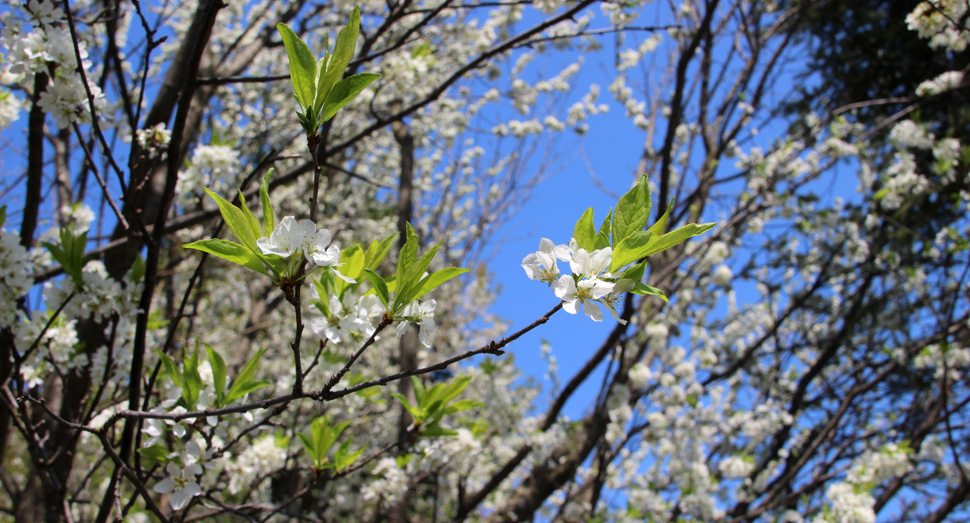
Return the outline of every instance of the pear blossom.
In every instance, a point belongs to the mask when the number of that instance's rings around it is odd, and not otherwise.
[[[427,337],[435,332],[436,326],[434,319],[434,312],[436,305],[436,300],[430,299],[419,305],[417,300],[407,305],[400,315],[406,319],[398,324],[397,329],[396,337],[400,338],[406,332],[409,321],[417,324],[420,320],[422,327],[419,334],[419,340],[425,347],[431,348]]]
[[[275,254],[287,259],[298,251],[302,252],[308,262],[312,265],[318,267],[331,267],[336,275],[348,283],[356,283],[356,281],[340,273],[336,268],[339,264],[340,253],[339,246],[330,244],[332,237],[331,232],[325,228],[317,230],[315,223],[307,219],[297,222],[293,216],[287,216],[282,219],[270,236],[257,239],[257,245],[265,255]]]
[[[169,502],[173,510],[179,510],[184,507],[191,498],[201,494],[201,487],[195,480],[196,476],[202,473],[202,467],[196,464],[187,465],[184,467],[180,467],[174,462],[169,462],[166,468],[169,476],[155,485],[153,489],[156,493],[163,494],[171,494]]]
[[[304,220],[297,222],[293,216],[287,216],[281,220],[269,237],[265,237],[257,239],[257,245],[264,255],[269,255],[274,254],[286,258],[294,254],[303,242],[303,238],[308,231],[315,232],[316,226],[311,220]]]
[[[603,315],[601,310],[594,300],[598,300],[606,296],[613,291],[614,284],[597,278],[585,279],[577,284],[572,276],[563,275],[555,283],[553,288],[555,295],[564,301],[563,309],[572,314],[577,314],[581,303],[583,312],[594,321],[603,321]]]
[[[607,248],[595,250],[591,253],[581,248],[574,250],[570,265],[573,274],[592,278],[600,276],[610,278],[610,273],[605,271],[609,269],[612,259],[612,249],[608,247]]]
[[[555,245],[549,238],[543,238],[539,243],[539,250],[529,255],[522,259],[522,267],[530,280],[536,280],[552,284],[559,276],[559,267],[555,260],[557,258],[563,261],[570,261],[569,257],[571,253],[569,247],[562,245]]]

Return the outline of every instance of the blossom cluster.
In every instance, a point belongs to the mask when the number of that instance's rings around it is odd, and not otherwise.
[[[96,109],[104,109],[105,103],[103,92],[94,79],[91,62],[87,60],[88,54],[86,42],[80,39],[75,43],[68,27],[62,23],[65,13],[50,0],[31,0],[25,8],[32,24],[30,30],[24,30],[20,21],[11,13],[6,13],[2,20],[3,30],[0,36],[0,46],[9,62],[1,65],[0,72],[3,83],[18,84],[32,92],[34,88],[35,73],[53,73],[39,98],[38,105],[55,118],[57,127],[63,129],[74,123],[91,123],[89,92]],[[1,124],[9,124],[12,119],[7,108]],[[87,86],[78,71],[79,64],[86,72]]]
[[[557,245],[547,238],[541,238],[539,250],[526,256],[522,261],[522,266],[530,279],[547,283],[552,287],[555,295],[563,301],[563,309],[572,314],[576,314],[580,309],[594,321],[603,321],[603,314],[600,305],[607,307],[613,317],[622,323],[627,322],[620,318],[617,309],[620,295],[633,289],[636,283],[629,279],[616,278],[608,271],[612,261],[612,249],[608,247],[590,252],[577,246],[576,239],[571,239],[570,243]],[[572,275],[559,274],[558,260],[569,263]]]
[[[264,255],[277,255],[285,259],[290,259],[297,252],[302,253],[308,263],[317,267],[331,267],[336,275],[349,283],[357,283],[353,280],[341,274],[336,268],[339,264],[340,256],[340,249],[335,245],[331,245],[331,233],[329,229],[324,228],[317,230],[316,224],[310,220],[302,220],[298,222],[293,216],[288,216],[282,219],[270,236],[257,239],[257,245]]]

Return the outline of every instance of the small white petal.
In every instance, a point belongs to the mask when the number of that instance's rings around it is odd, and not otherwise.
[[[191,496],[188,495],[185,490],[177,490],[171,495],[170,500],[170,504],[173,510],[177,511],[184,507],[187,503]]]
[[[570,301],[564,301],[563,306],[563,310],[571,314],[575,314],[578,312],[580,301],[575,299]]]
[[[594,321],[599,322],[603,321],[604,318],[601,310],[597,302],[588,301],[583,304],[583,312]]]
[[[171,478],[166,478],[159,482],[153,487],[153,491],[160,494],[165,494],[169,493],[173,490],[175,485],[175,481]]]

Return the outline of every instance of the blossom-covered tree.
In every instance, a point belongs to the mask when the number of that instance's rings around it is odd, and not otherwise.
[[[2,8],[0,124],[11,143],[3,154],[24,175],[5,183],[0,236],[0,518],[22,521],[194,520],[591,521],[941,521],[965,512],[968,493],[969,224],[966,137],[906,110],[875,122],[821,101],[795,120],[777,110],[801,46],[801,23],[815,6],[784,2],[697,0],[662,5],[637,2],[370,2],[130,3],[35,0]],[[594,115],[619,108],[645,141],[629,189],[606,214],[580,213],[571,238],[544,239],[522,261],[524,283],[549,296],[550,309],[516,332],[508,332],[482,254],[498,228],[510,220],[548,166],[542,155],[594,124]],[[615,327],[541,412],[538,386],[526,381],[503,349],[562,309],[575,321],[613,321]],[[905,21],[927,44],[959,61],[970,39],[966,2],[922,2]],[[612,37],[607,104],[598,86],[579,83],[580,56],[598,56]],[[956,69],[923,81],[911,96],[917,105],[964,88],[964,70]],[[600,388],[578,421],[562,413],[582,385]]]

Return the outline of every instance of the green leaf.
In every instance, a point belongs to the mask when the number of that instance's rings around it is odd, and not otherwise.
[[[364,272],[364,273],[370,282],[385,308],[387,308],[389,303],[389,292],[383,279],[375,272],[367,267]]]
[[[689,224],[668,233],[658,238],[655,235],[655,240],[650,243],[648,251],[642,256],[648,256],[655,253],[660,252],[676,245],[690,238],[704,233],[714,228],[717,223],[706,223],[704,224]]]
[[[257,389],[260,389],[270,384],[268,381],[262,380],[250,380],[245,383],[240,384],[237,388],[233,382],[233,387],[229,389],[229,394],[227,397],[227,403],[231,403],[236,400]]]
[[[595,239],[595,244],[594,249],[597,250],[610,247],[610,240],[612,227],[611,226],[613,212],[611,208],[597,233]]]
[[[240,208],[243,212],[247,220],[249,227],[253,232],[255,237],[259,238],[267,236],[272,233],[272,230],[268,231],[265,231],[261,222],[256,216],[248,207],[246,203],[244,194],[239,189]]]
[[[237,396],[227,401],[230,402],[244,396],[249,393],[263,387],[272,384],[268,381],[262,380],[251,380],[243,384],[233,390],[229,391],[234,393]]]
[[[353,57],[355,51],[360,21],[360,7],[355,7],[348,22],[338,33],[333,52],[327,61],[325,73],[318,79],[317,90],[318,101],[314,104],[314,114],[318,113],[322,105],[324,109],[324,120],[328,120],[335,113],[336,109],[327,116],[327,106],[331,101],[331,91],[336,89],[336,85],[343,76],[346,68]],[[322,97],[326,102],[318,100]]]
[[[648,244],[654,239],[654,235],[648,231],[637,231],[622,240],[619,244],[614,247],[610,271],[611,273],[617,271],[628,264],[638,260],[646,255],[644,253],[649,248]]]
[[[328,94],[322,108],[322,113],[321,120],[325,121],[329,120],[335,115],[337,111],[345,106],[357,96],[362,91],[373,82],[382,75],[371,73],[361,73],[353,75],[341,80],[335,84]]]
[[[236,399],[243,397],[247,393],[260,387],[250,388],[248,387],[259,367],[259,362],[266,349],[260,349],[244,366],[240,373],[233,382],[227,395],[226,399],[227,405]],[[256,382],[258,383],[269,384],[266,382]]]
[[[169,450],[161,444],[156,443],[150,447],[146,447],[137,449],[137,452],[150,459],[160,463],[164,463],[168,461]]]
[[[432,51],[431,45],[425,40],[412,50],[411,57],[413,59],[419,58],[427,55],[431,53]]]
[[[426,417],[423,411],[420,409],[411,405],[407,398],[401,394],[396,392],[391,394],[391,396],[399,400],[409,413],[416,422],[422,422]]]
[[[396,269],[395,279],[398,283],[399,288],[404,284],[400,283],[406,281],[405,276],[409,268],[413,265],[416,258],[419,240],[410,223],[406,223],[406,240],[405,244],[401,249],[399,253],[399,257]],[[399,295],[395,298],[395,305],[400,304]]]
[[[182,396],[185,401],[187,410],[195,410],[195,405],[197,401],[203,385],[198,369],[199,348],[197,339],[192,355],[183,359],[183,380],[184,386],[182,390]]]
[[[337,472],[339,472],[351,466],[363,454],[368,444],[366,443],[354,453],[349,453],[349,447],[353,439],[354,438],[349,438],[343,442],[335,453],[335,468]]]
[[[642,175],[635,186],[621,197],[616,207],[612,228],[614,246],[618,245],[626,238],[645,227],[649,218],[651,206],[647,175]]]
[[[269,275],[260,260],[253,252],[242,245],[222,239],[206,239],[183,245],[183,248],[199,250],[216,256],[246,267],[268,276]]]
[[[416,376],[410,376],[409,379],[412,385],[412,388],[414,392],[416,401],[419,406],[423,406],[425,400],[426,394],[426,390],[420,378]]]
[[[672,210],[674,203],[672,199],[668,205],[666,211],[658,221],[648,229],[651,232],[655,235],[660,236],[664,235],[667,221]]]
[[[451,403],[444,408],[444,414],[448,414],[485,406],[487,405],[481,402],[469,399],[464,399]]]
[[[289,27],[282,23],[278,23],[276,27],[281,36],[287,52],[291,79],[297,99],[303,108],[312,108],[316,91],[314,82],[316,69],[316,62],[309,48]]]
[[[5,224],[6,214],[6,205],[2,205],[1,207],[0,205],[0,227],[1,227]]]
[[[129,280],[134,283],[140,282],[145,275],[146,267],[146,263],[144,259],[140,255],[136,255],[135,261],[133,262],[129,276]]]
[[[638,295],[650,295],[659,297],[665,302],[670,303],[664,292],[659,289],[637,282],[634,288],[631,292]]]
[[[445,404],[461,394],[473,378],[469,375],[464,375],[458,377],[450,384],[444,388],[440,397]]]
[[[368,248],[366,252],[365,263],[365,268],[376,270],[386,257],[390,251],[394,241],[399,236],[396,234],[391,234],[379,242],[375,239]]]
[[[174,362],[169,356],[157,349],[155,351],[158,355],[166,372],[172,379],[175,385],[183,389],[183,383],[182,376]]]
[[[315,465],[318,462],[322,461],[322,456],[318,456],[316,448],[312,439],[308,436],[302,433],[298,433],[297,435],[304,447],[312,461]]]
[[[418,290],[415,296],[419,300],[439,286],[451,279],[468,272],[470,269],[465,268],[449,267],[430,274],[419,282],[418,286]]]
[[[643,277],[648,262],[646,260],[626,270],[622,275],[622,279],[626,279],[631,280],[634,282],[639,282]]]
[[[251,251],[256,251],[256,237],[244,212],[217,194],[205,188],[206,193],[218,204],[221,214],[225,222],[237,239],[246,247]]]
[[[224,401],[226,380],[226,365],[221,355],[208,344],[204,344],[208,355],[213,374],[213,379],[217,403],[218,408],[225,407]]]
[[[350,278],[359,281],[362,275],[366,262],[366,257],[359,244],[355,244],[341,251],[340,260],[344,265],[341,269],[341,273]]]
[[[268,184],[270,176],[274,173],[275,168],[270,168],[264,176],[259,191],[265,231],[267,236],[271,235],[275,228],[275,212],[268,194],[269,189]]]
[[[69,229],[62,227],[60,230],[60,245],[56,245],[48,242],[43,242],[44,246],[48,249],[52,256],[72,279],[76,287],[80,288],[83,287],[84,250],[87,242],[86,238],[87,230],[76,236],[71,233]]]
[[[428,426],[421,430],[419,437],[435,437],[454,436],[459,435],[457,431],[450,429],[445,429],[440,427],[434,426]]]
[[[422,298],[430,292],[436,289],[448,280],[462,275],[472,269],[464,269],[457,267],[447,267],[428,275],[418,283],[418,291],[415,297]]]
[[[595,240],[596,233],[594,228],[593,215],[593,208],[588,208],[577,222],[574,228],[573,238],[577,241],[578,247],[591,252],[595,250],[596,238]]]

